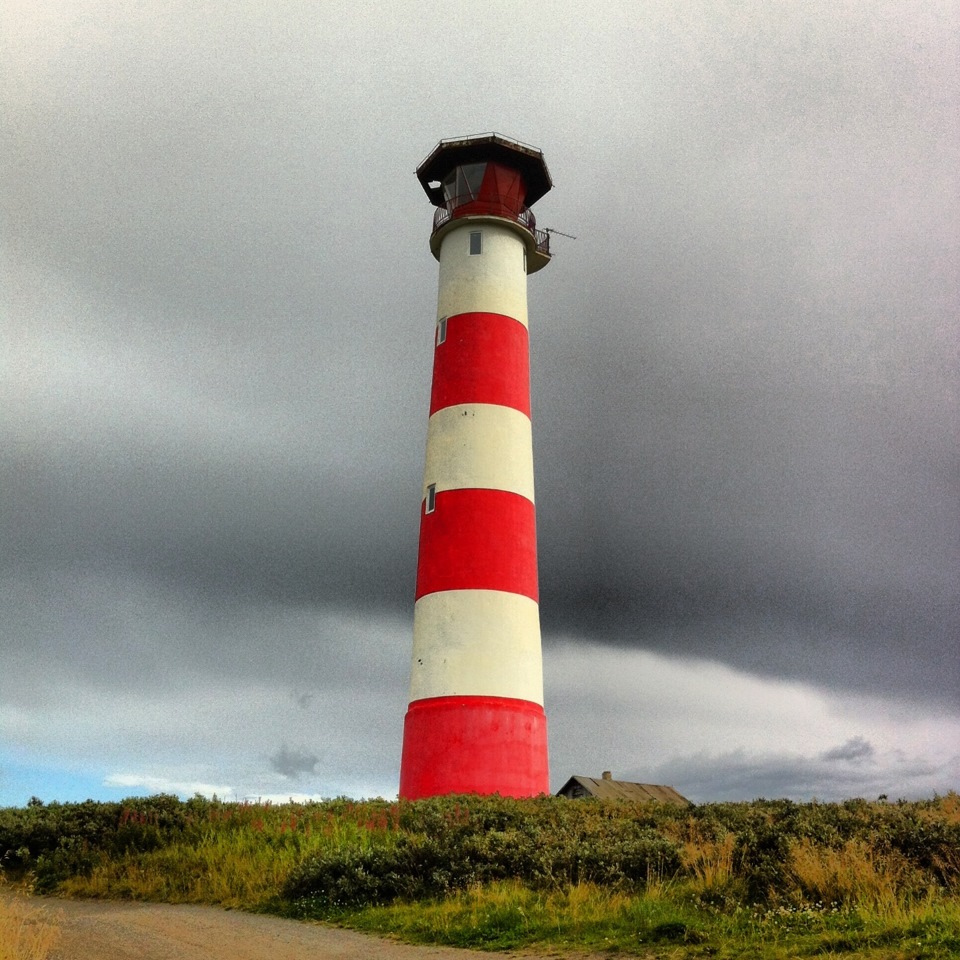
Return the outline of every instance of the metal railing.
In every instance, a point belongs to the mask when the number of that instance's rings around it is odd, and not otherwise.
[[[549,233],[536,227],[536,220],[532,210],[527,207],[518,208],[505,198],[486,198],[482,201],[478,201],[472,196],[456,197],[435,210],[433,225],[434,233],[456,216],[456,211],[467,205],[475,208],[464,212],[460,215],[479,214],[489,214],[510,219],[520,224],[533,235],[537,251],[546,256],[550,256],[550,237]]]

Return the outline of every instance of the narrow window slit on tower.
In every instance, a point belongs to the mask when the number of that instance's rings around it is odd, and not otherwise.
[[[447,317],[445,316],[440,319],[437,325],[436,344],[438,346],[445,342],[447,329]]]
[[[470,255],[480,255],[482,251],[482,234],[479,230],[474,232],[470,232],[469,239],[470,237]]]
[[[435,511],[436,507],[436,483],[427,486],[425,513],[429,514]]]

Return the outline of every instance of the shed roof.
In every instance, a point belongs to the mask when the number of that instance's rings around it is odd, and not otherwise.
[[[600,799],[612,799],[639,802],[655,802],[690,807],[692,803],[671,786],[638,783],[602,778],[595,778],[583,776],[572,776],[556,795],[566,795],[572,791],[575,786],[579,786],[591,796]]]

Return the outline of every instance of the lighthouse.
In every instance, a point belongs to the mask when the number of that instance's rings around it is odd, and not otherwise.
[[[549,234],[536,228],[531,206],[553,185],[541,151],[496,133],[440,141],[418,168],[417,175],[435,211],[429,247],[439,263],[439,296],[433,340],[434,357],[422,496],[409,708],[405,717],[399,793],[405,799],[455,793],[531,796],[549,791],[547,737],[543,698],[532,444],[526,277],[549,263]]]

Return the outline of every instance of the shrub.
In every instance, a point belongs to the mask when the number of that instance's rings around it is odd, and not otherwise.
[[[541,888],[590,883],[612,886],[644,884],[651,876],[671,875],[681,868],[677,845],[629,816],[625,807],[616,816],[600,805],[575,805],[556,800],[524,801],[473,797],[469,798],[439,798],[402,805],[400,823],[407,831],[390,846],[359,852],[351,848],[329,850],[307,859],[294,871],[284,889],[285,898],[331,908],[386,903],[396,899],[420,899],[442,896],[473,884],[516,879]]]

